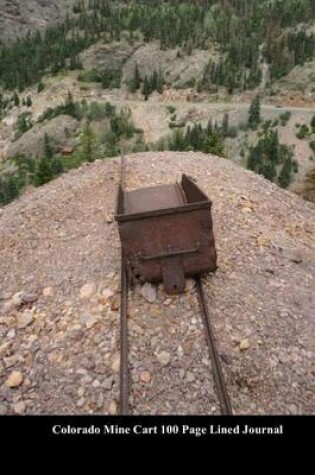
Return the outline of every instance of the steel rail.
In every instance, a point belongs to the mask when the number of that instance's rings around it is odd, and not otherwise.
[[[120,293],[121,291],[120,300],[120,415],[129,415],[129,379],[128,356],[128,324],[127,320],[128,304],[128,288],[127,277],[125,267],[123,263],[123,259],[121,259],[121,286]]]
[[[128,356],[128,324],[127,320],[128,306],[128,283],[123,255],[121,251],[121,277],[120,300],[120,415],[129,415],[129,379]],[[125,182],[125,161],[123,152],[121,152],[120,165],[120,175],[119,184],[123,189]]]
[[[222,415],[233,415],[232,407],[226,386],[220,361],[220,357],[216,346],[214,333],[210,318],[207,302],[200,276],[195,278],[199,303],[205,330],[207,343],[212,364],[215,383],[219,399]]]

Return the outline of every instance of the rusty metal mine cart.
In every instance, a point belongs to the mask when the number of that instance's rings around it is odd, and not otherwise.
[[[211,213],[212,202],[199,188],[190,177],[183,174],[180,183],[154,186],[126,192],[121,185],[119,186],[115,219],[118,221],[122,250],[122,257],[126,270],[128,280],[131,284],[149,282],[164,282],[165,293],[172,294],[182,293],[185,289],[185,277],[198,275],[217,270],[216,254]]]

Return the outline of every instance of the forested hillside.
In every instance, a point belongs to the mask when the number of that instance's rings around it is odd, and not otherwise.
[[[307,179],[307,198],[313,195],[312,167],[315,157],[315,0],[170,0],[166,1],[148,0],[68,0],[60,1],[33,0],[25,2],[1,0],[3,31],[8,27],[3,15],[8,15],[15,28],[24,25],[19,34],[11,34],[10,41],[0,42],[0,205],[10,202],[30,187],[44,184],[60,174],[85,162],[118,155],[123,147],[126,152],[140,152],[150,150],[199,151],[229,158],[284,188]],[[193,107],[185,107],[185,102],[194,102]]]
[[[235,88],[243,90],[256,87],[262,81],[260,62],[265,60],[270,66],[270,81],[287,74],[296,64],[300,65],[315,56],[315,34],[307,28],[315,19],[315,4],[313,0],[222,0],[176,1],[137,0],[127,1],[91,0],[87,2],[80,0],[74,4],[71,12],[60,26],[50,28],[43,34],[35,33],[9,46],[2,46],[0,52],[0,84],[5,88],[23,88],[38,81],[47,70],[53,73],[66,68],[75,70],[81,66],[78,54],[92,44],[100,40],[107,43],[120,41],[125,36],[131,42],[139,38],[146,42],[158,40],[162,49],[171,48],[182,48],[187,55],[195,48],[202,49],[217,48],[221,54],[219,62],[210,61],[205,68],[202,80],[196,85],[200,89],[211,89],[212,85],[226,86],[231,93]]]
[[[42,31],[47,27],[54,25],[63,20],[67,13],[67,9],[72,7],[76,0],[0,0],[0,42],[13,41],[17,38],[22,37],[31,32],[38,30]]]

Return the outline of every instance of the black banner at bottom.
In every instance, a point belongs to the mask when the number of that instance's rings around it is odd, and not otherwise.
[[[45,438],[52,441],[74,439],[97,440],[141,440],[148,439],[155,440],[159,439],[168,440],[172,439],[187,440],[233,440],[238,439],[247,440],[254,439],[262,441],[266,439],[292,441],[298,441],[311,435],[314,428],[314,416],[183,416],[56,416],[0,416],[0,430],[8,437],[27,437],[31,436],[41,439]]]

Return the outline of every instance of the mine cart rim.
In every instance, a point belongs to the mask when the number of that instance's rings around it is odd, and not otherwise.
[[[141,219],[152,217],[166,215],[172,215],[205,208],[206,209],[210,209],[212,205],[212,201],[205,201],[201,202],[183,205],[178,207],[159,210],[155,210],[146,212],[130,214],[115,214],[115,219],[119,222],[132,220]]]

